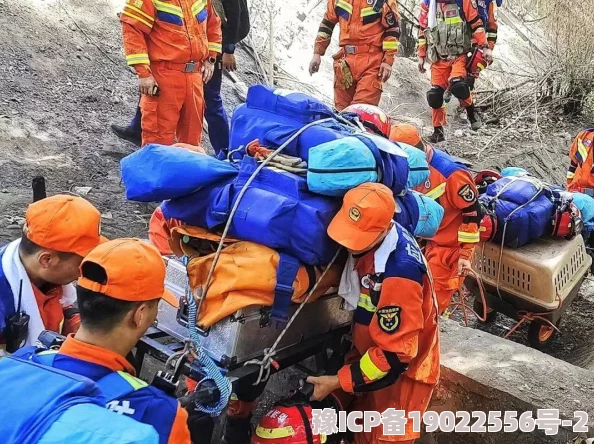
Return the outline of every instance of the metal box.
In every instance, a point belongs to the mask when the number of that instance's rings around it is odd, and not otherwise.
[[[482,279],[485,285],[493,295],[497,297],[497,289],[521,299],[530,304],[549,310],[556,310],[579,286],[592,263],[592,258],[587,254],[584,242],[580,235],[571,240],[567,240],[555,238],[543,238],[517,249],[504,247],[502,252],[501,246],[493,243],[484,243],[475,248],[472,264],[473,268]]]
[[[233,367],[263,354],[263,349],[271,347],[284,326],[277,326],[269,319],[270,307],[249,306],[222,320],[212,326],[201,338],[201,344],[210,356],[225,367]],[[277,351],[305,340],[310,339],[351,323],[353,313],[344,309],[343,299],[336,294],[331,292],[314,302],[306,305],[290,327],[278,346]],[[189,335],[183,306],[178,310],[161,301],[159,308],[157,328],[179,339],[183,339]],[[167,267],[166,287],[180,298],[185,293],[186,277],[186,267],[176,260],[169,260]],[[299,305],[295,304],[291,306],[289,316],[293,314]]]

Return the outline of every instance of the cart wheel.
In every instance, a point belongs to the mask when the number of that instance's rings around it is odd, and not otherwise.
[[[545,350],[549,348],[557,332],[548,324],[541,324],[533,320],[530,324],[527,338],[530,346],[538,350]],[[557,325],[560,323],[558,320]]]
[[[483,304],[481,299],[475,297],[473,304],[473,310],[482,317],[483,311]],[[495,310],[487,308],[487,314],[485,324],[493,322],[495,318],[497,313]],[[478,322],[482,322],[479,318],[478,320],[477,318]]]

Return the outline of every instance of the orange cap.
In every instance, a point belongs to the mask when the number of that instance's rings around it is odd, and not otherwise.
[[[414,147],[421,148],[422,140],[421,136],[418,130],[415,126],[408,124],[394,124],[391,128],[390,135],[389,139],[394,142],[398,142],[405,143]]]
[[[339,212],[333,219],[328,228],[328,235],[337,242],[350,250],[361,251],[367,248],[376,240],[380,233],[388,228],[394,216],[396,205],[392,191],[383,184],[373,183],[365,183],[345,193],[343,204]]]
[[[176,307],[180,304],[175,296],[164,287],[166,269],[164,260],[156,248],[148,243],[137,239],[124,238],[106,242],[94,249],[86,256],[81,265],[81,276],[78,281],[78,285],[89,290],[103,294],[116,299],[133,302],[147,301],[161,298]],[[103,268],[107,277],[103,283],[93,281],[84,275],[85,263],[93,263]]]
[[[86,256],[90,251],[106,239],[100,236],[101,218],[99,211],[88,201],[80,197],[68,195],[55,195],[30,204],[25,215],[26,222],[23,230],[27,237],[36,244],[42,247],[65,253],[74,253],[82,257]]]

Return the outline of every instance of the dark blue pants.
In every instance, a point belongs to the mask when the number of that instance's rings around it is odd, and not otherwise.
[[[229,143],[229,126],[221,95],[222,78],[223,74],[222,68],[222,64],[219,57],[216,64],[212,79],[204,85],[205,109],[205,118],[208,124],[208,133],[211,144],[216,154],[223,150],[227,150]],[[140,107],[138,107],[135,115],[129,126],[140,134],[141,132],[141,114]]]

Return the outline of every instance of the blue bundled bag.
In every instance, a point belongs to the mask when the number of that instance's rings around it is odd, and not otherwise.
[[[365,144],[355,137],[346,137],[319,145],[310,150],[307,177],[307,183],[309,190],[315,193],[331,196],[342,196],[349,190],[361,184],[368,182],[378,182],[378,165],[372,152]]]
[[[409,165],[409,172],[407,184],[407,188],[411,189],[426,182],[429,177],[429,165],[427,161],[427,157],[425,152],[413,146],[399,142],[397,144],[408,156],[407,160]]]
[[[149,144],[121,160],[121,173],[126,192],[126,198],[135,201],[148,202],[165,200],[187,195],[202,186],[211,184],[226,178],[231,178],[237,175],[237,168],[228,162],[222,161],[210,156],[194,152],[186,149],[156,144]]]
[[[314,194],[308,190],[305,178],[289,173],[264,168],[257,175],[246,191],[230,226],[229,235],[235,238],[260,244],[292,256],[309,265],[325,265],[331,260],[338,247],[328,236],[326,232],[328,225],[340,208],[341,200]],[[240,191],[258,166],[256,160],[246,156],[241,162],[239,174],[234,180],[201,189],[191,195],[169,201],[163,204],[162,209],[165,217],[179,219],[186,223],[215,231],[221,230],[225,225]]]
[[[515,248],[520,247],[546,234],[549,228],[555,209],[550,188],[535,178],[519,176],[521,177],[505,177],[489,185],[485,194],[480,196],[481,201],[496,214],[498,225],[494,241]]]
[[[395,196],[403,195],[406,191],[409,174],[408,156],[399,146],[382,137],[369,133],[359,133],[354,136],[366,145],[372,152],[376,160],[380,173],[379,182],[385,185],[392,190]]]
[[[351,126],[341,123],[330,108],[315,98],[302,93],[260,85],[254,85],[249,88],[246,102],[235,109],[231,122],[230,150],[233,160],[241,159],[245,154],[245,146],[250,142],[258,138],[260,145],[273,149],[278,148],[296,132],[309,123],[330,117],[334,120],[315,125],[307,129],[283,150],[284,154],[299,157],[308,162],[309,157],[309,149],[324,143],[353,134],[356,130]]]
[[[444,215],[444,210],[442,206],[434,200],[414,190],[408,190],[405,195],[395,198],[400,208],[400,212],[395,213],[395,221],[397,222],[417,237],[430,238],[434,236],[439,228]]]

